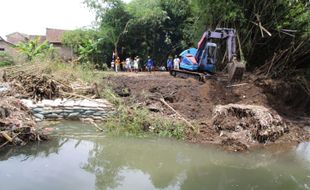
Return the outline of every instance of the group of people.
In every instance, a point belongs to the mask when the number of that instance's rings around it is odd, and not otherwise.
[[[170,55],[167,61],[167,67],[168,71],[172,70],[173,69],[179,69],[180,61],[181,60],[177,57],[179,56],[175,56],[175,57],[173,60],[171,56]]]
[[[112,69],[116,72],[122,71],[127,72],[137,72],[142,68],[140,64],[140,60],[139,56],[137,56],[133,59],[130,57],[127,58],[122,62],[118,56],[117,55],[115,61],[114,59],[114,55],[113,53],[113,58],[111,64]],[[166,66],[168,71],[172,70],[173,69],[179,69],[180,59],[176,55],[174,59],[170,56],[169,57],[167,61],[167,65]],[[154,68],[154,63],[150,56],[148,56],[145,66],[146,70],[149,72],[151,72]]]
[[[131,71],[138,72],[139,70],[140,60],[139,56],[136,56],[134,59],[130,58],[126,58],[126,60],[122,62],[121,61],[119,57],[116,57],[115,61],[114,58],[111,63],[111,67],[116,71],[114,72],[122,71],[133,72]]]

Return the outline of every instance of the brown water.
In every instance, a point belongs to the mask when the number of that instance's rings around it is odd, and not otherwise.
[[[193,145],[171,140],[156,138],[137,139],[133,138],[109,138],[95,131],[94,127],[77,123],[64,123],[56,126],[56,132],[52,141],[27,146],[22,148],[0,150],[0,189],[11,190],[67,190],[138,189],[183,189],[238,190],[242,189],[265,190],[274,189],[285,190],[310,189],[310,143],[305,143],[300,145],[296,148],[273,147],[268,149],[263,149],[248,153],[226,153],[213,147]]]

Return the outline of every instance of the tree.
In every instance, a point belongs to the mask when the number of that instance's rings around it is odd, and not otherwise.
[[[112,43],[114,47],[114,51],[118,56],[119,48],[119,43],[122,36],[126,31],[127,27],[128,27],[131,15],[127,12],[125,8],[125,4],[120,0],[85,0],[86,5],[90,8],[95,11],[96,15],[96,19],[99,24],[100,37],[106,42],[111,43]]]

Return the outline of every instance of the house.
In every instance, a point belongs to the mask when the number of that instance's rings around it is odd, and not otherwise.
[[[39,39],[39,43],[43,43],[46,39],[50,44],[52,44],[55,49],[57,54],[63,59],[67,61],[75,58],[75,56],[73,52],[73,49],[62,44],[62,35],[68,30],[55,29],[47,28],[46,31],[46,35],[30,35],[22,33],[16,32],[10,34],[6,36],[7,38],[7,42],[13,45],[16,45],[21,42],[26,42],[30,40]]]
[[[53,46],[56,50],[60,56],[62,58],[65,60],[71,60],[75,58],[73,51],[73,49],[62,44],[62,37],[65,32],[67,32],[67,30],[64,30],[47,28],[46,31],[46,38],[49,43],[53,45]]]
[[[6,35],[7,39],[7,43],[8,42],[12,44],[16,45],[21,42],[26,42],[30,40],[39,39],[39,43],[43,43],[46,39],[46,36],[42,35],[30,35],[22,33],[17,32],[13,32],[15,33],[12,33],[8,35]]]
[[[7,39],[7,43],[8,42],[12,44],[16,45],[21,42],[25,42],[29,40],[29,36],[26,34],[21,33],[17,32],[16,32],[6,35]]]
[[[11,56],[13,57],[17,57],[19,55],[15,48],[14,49],[14,44],[11,43],[5,40],[0,36],[0,52],[5,52]]]

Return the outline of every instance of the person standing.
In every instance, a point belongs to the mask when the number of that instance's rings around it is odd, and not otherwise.
[[[115,70],[115,63],[113,59],[111,62],[111,68],[114,72]]]
[[[173,66],[173,61],[171,56],[169,56],[167,62],[167,70],[170,71],[172,70]]]
[[[152,68],[153,70],[153,65],[154,65],[153,61],[150,57],[149,55],[148,58],[146,65],[147,69],[151,74]]]
[[[173,61],[174,69],[179,69],[180,60],[176,54],[175,57]]]
[[[135,72],[137,73],[139,69],[139,58],[137,55],[134,60],[134,62],[133,67]]]
[[[131,63],[130,58],[127,58],[126,61],[125,65],[126,71],[127,72],[131,71]]]
[[[119,72],[118,71],[120,67],[121,62],[119,57],[117,57],[115,61],[115,72]]]

